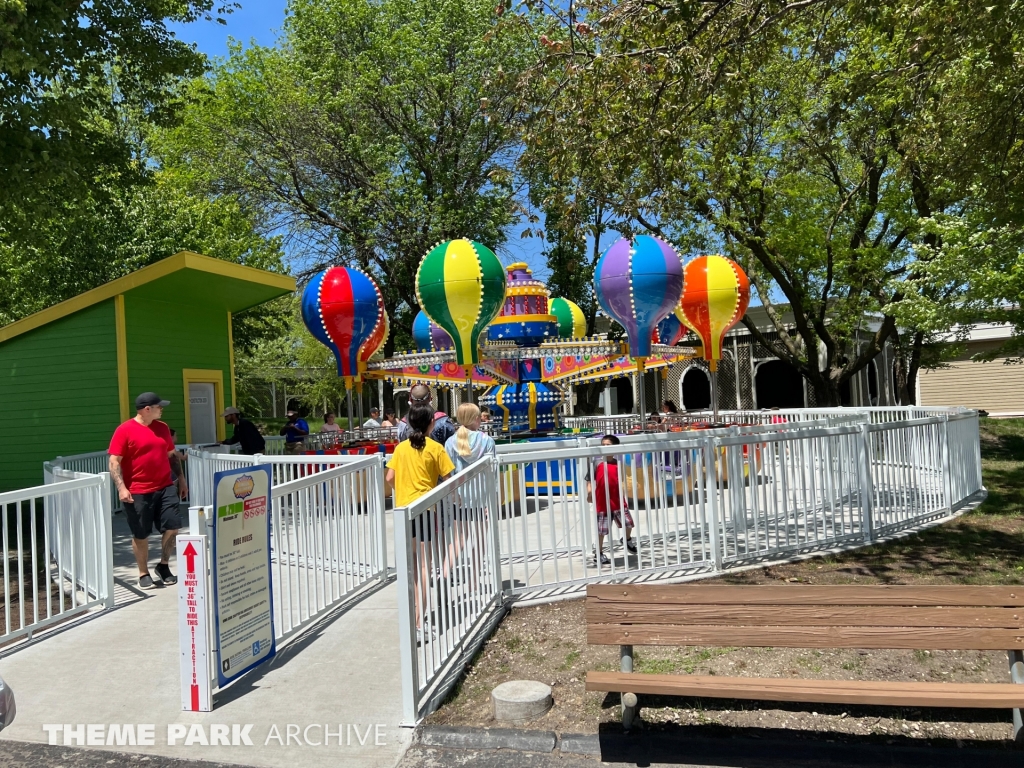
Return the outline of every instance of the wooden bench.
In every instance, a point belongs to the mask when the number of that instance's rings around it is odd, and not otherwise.
[[[773,701],[923,707],[1013,708],[1014,736],[1019,745],[1024,739],[1021,716],[1024,700],[1024,620],[1024,587],[926,586],[781,586],[639,585],[589,585],[586,606],[587,635],[590,645],[620,645],[621,672],[587,672],[586,691],[623,693],[623,724],[628,730],[635,715],[636,694],[667,695]],[[757,647],[955,650],[1007,650],[1011,682],[987,684],[928,682],[863,681],[645,674],[633,672],[633,646],[692,645],[726,647]]]

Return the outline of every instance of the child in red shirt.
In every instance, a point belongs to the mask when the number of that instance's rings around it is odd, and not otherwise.
[[[624,529],[626,549],[634,554],[638,549],[631,535],[634,523],[628,508],[628,502],[620,483],[618,461],[613,457],[608,457],[595,466],[593,486],[588,475],[587,479],[587,498],[594,501],[597,516],[598,530],[598,551],[601,564],[609,565],[611,561],[603,551],[603,538],[609,534],[609,512],[617,525]],[[609,434],[602,437],[602,445],[610,446],[621,444],[617,436]]]

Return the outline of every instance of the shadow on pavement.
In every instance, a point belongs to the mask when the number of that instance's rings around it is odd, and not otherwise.
[[[922,768],[927,765],[945,768],[1020,768],[1023,754],[1009,742],[994,746],[992,742],[960,742],[965,746],[926,746],[915,739],[894,737],[887,739],[893,743],[880,743],[873,737],[844,737],[843,741],[835,740],[832,733],[804,732],[796,737],[793,730],[704,726],[660,726],[624,734],[618,724],[607,723],[600,726],[599,737],[602,762],[641,766],[662,765],[705,765],[735,768],[788,768],[796,766],[819,768]]]

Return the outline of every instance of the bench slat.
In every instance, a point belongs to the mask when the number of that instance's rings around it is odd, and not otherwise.
[[[890,606],[876,607],[854,606],[843,607],[794,605],[782,608],[756,605],[732,605],[722,606],[625,603],[610,603],[588,598],[586,606],[587,623],[602,624],[721,625],[742,626],[867,626],[890,627],[979,627],[1024,629],[1024,609],[1006,608],[967,608]]]
[[[784,626],[768,627],[746,627],[703,625],[678,626],[650,624],[621,625],[587,623],[587,643],[611,645],[690,645],[762,647],[899,649],[957,650],[1009,650],[1024,649],[1024,631],[993,628],[867,627]]]
[[[702,605],[863,605],[1024,607],[1024,587],[941,585],[912,586],[900,585],[777,585],[739,586],[705,585],[700,586],[627,584],[605,585],[592,584],[587,587],[588,598],[597,598],[602,601]]]
[[[656,675],[607,672],[587,672],[586,691],[609,691],[642,694],[822,703],[928,707],[1011,708],[1024,707],[1024,685],[1008,683],[980,684],[822,680],[800,680],[683,675]]]

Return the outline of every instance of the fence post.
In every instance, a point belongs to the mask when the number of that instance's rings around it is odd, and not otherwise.
[[[743,444],[737,444],[725,448],[726,456],[723,460],[729,468],[728,475],[731,505],[731,516],[734,527],[736,543],[736,554],[739,555],[739,540],[741,527],[743,531],[745,551],[749,551],[747,520],[747,512],[745,494],[745,481],[743,461]],[[735,425],[729,428],[730,437],[739,437],[741,431],[739,426]]]
[[[945,497],[944,507],[952,513],[953,509],[952,476],[951,476],[949,434],[949,417],[947,412],[942,415],[942,447],[941,445],[942,461],[943,490]]]
[[[1024,684],[1024,651],[1018,650],[1008,650],[1010,676],[1011,674],[1011,683]],[[1018,745],[1024,744],[1024,720],[1022,720],[1022,708],[1013,708],[1012,713],[1014,740]]]
[[[385,505],[384,456],[376,453],[376,463],[372,470],[374,490],[372,491],[376,508],[375,512],[379,547],[378,553],[380,570],[380,581],[385,582],[388,577],[386,527]]]
[[[415,643],[415,600],[413,591],[419,574],[412,572],[413,563],[412,548],[415,544],[411,541],[407,507],[395,507],[393,513],[399,612],[400,667],[402,682],[403,726],[415,727],[418,719],[417,685],[418,681],[418,661]]]
[[[874,505],[874,499],[872,475],[872,455],[870,423],[866,422],[860,425],[861,438],[860,445],[861,458],[860,467],[861,476],[860,481],[861,488],[862,526],[865,542],[871,542],[874,538],[874,523],[873,519]]]
[[[97,490],[97,494],[100,498],[101,528],[103,539],[103,555],[105,570],[105,593],[104,608],[113,608],[115,603],[114,590],[112,527],[112,506],[111,497],[108,491],[111,485],[110,474],[105,472],[100,474],[103,483]]]
[[[719,484],[717,478],[715,466],[715,439],[709,436],[705,440],[705,478],[704,482],[705,496],[705,505],[710,517],[709,529],[711,541],[712,559],[716,571],[722,571],[723,559],[720,532],[719,497],[718,492]]]
[[[498,458],[492,456],[487,474],[487,499],[488,519],[490,526],[491,544],[493,552],[493,569],[495,594],[503,601],[505,597],[504,593],[501,566],[499,526],[501,518],[501,507],[498,486],[500,467]]]

